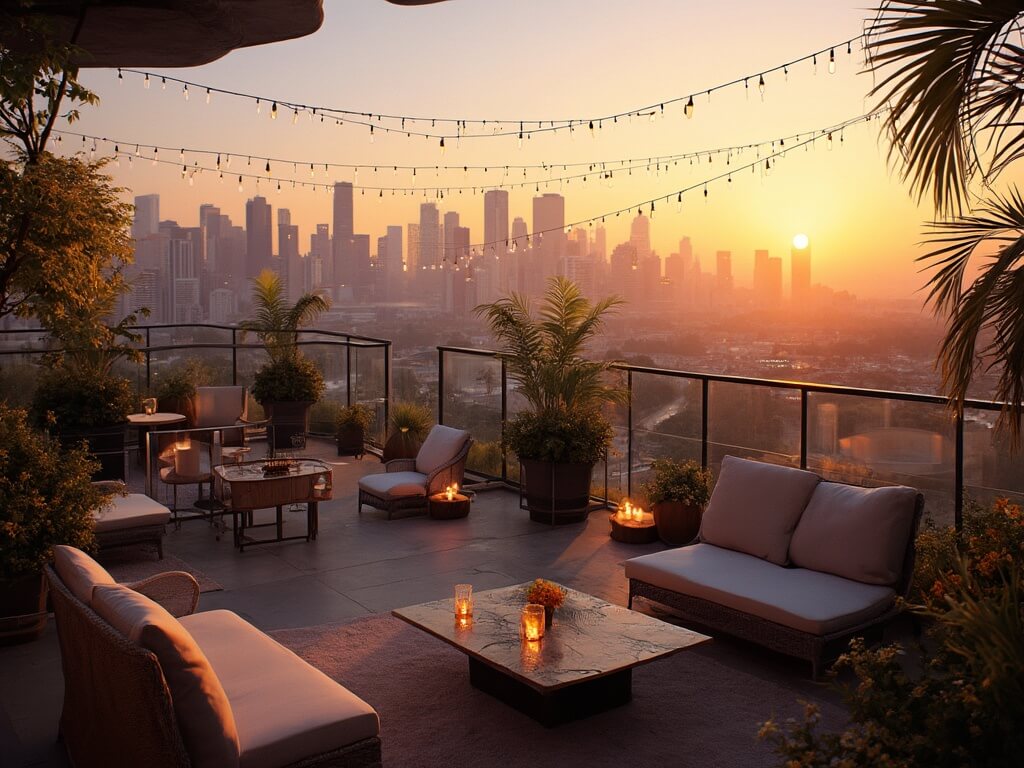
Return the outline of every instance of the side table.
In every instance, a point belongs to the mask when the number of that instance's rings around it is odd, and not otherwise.
[[[464,518],[470,513],[470,497],[456,492],[450,500],[444,492],[431,495],[428,499],[428,514],[433,519],[446,520]]]
[[[146,434],[153,429],[157,430],[186,421],[186,415],[168,412],[158,412],[153,414],[139,413],[128,414],[128,422],[138,430],[139,450],[137,457],[137,466],[145,466]],[[160,441],[167,444],[158,446],[158,454],[172,443],[165,438]]]

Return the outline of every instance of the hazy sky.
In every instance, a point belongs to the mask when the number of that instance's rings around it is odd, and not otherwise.
[[[617,112],[695,92],[771,67],[859,34],[868,11],[842,0],[719,0],[715,2],[572,0],[458,0],[417,8],[394,6],[381,0],[326,0],[323,28],[307,38],[237,51],[207,66],[165,72],[200,83],[297,102],[396,114],[539,120]],[[316,172],[317,182],[343,180],[370,185],[494,185],[503,179],[498,172],[392,174],[391,165],[559,163],[674,154],[769,140],[834,124],[870,110],[871,75],[861,74],[864,53],[855,45],[852,56],[837,48],[837,73],[829,75],[825,56],[814,73],[810,63],[768,77],[763,101],[755,82],[697,98],[694,117],[687,121],[680,104],[666,109],[666,118],[607,124],[592,138],[586,128],[532,138],[519,150],[516,137],[450,141],[443,157],[435,140],[378,135],[371,145],[366,128],[270,117],[266,103],[260,116],[251,101],[215,95],[210,104],[193,88],[186,103],[178,86],[143,88],[141,77],[104,70],[87,70],[82,80],[102,97],[72,129],[117,139],[129,146],[153,144],[294,159],[305,163],[294,178],[309,181],[309,163],[380,163],[380,173]],[[878,122],[846,129],[842,142],[789,152],[766,178],[760,169],[709,185],[707,200],[699,191],[685,196],[681,214],[674,203],[658,206],[652,229],[653,246],[663,257],[676,250],[680,236],[689,235],[707,270],[712,268],[715,250],[731,250],[737,283],[749,284],[756,247],[787,257],[792,237],[800,231],[811,238],[814,281],[866,295],[913,297],[923,280],[915,263],[921,221],[930,216],[890,171]],[[136,162],[110,168],[117,182],[137,194],[159,192],[162,216],[194,227],[200,203],[211,202],[244,226],[244,202],[257,191],[251,180],[239,194],[236,176],[219,184],[215,173],[197,175],[192,186],[182,180],[179,167]],[[720,158],[710,165],[681,163],[658,175],[639,168],[632,176],[617,173],[610,188],[595,178],[540,189],[565,194],[568,220],[585,219],[697,183],[726,169]],[[355,193],[355,231],[371,234],[372,250],[386,225],[416,222],[422,197]],[[306,251],[315,223],[331,221],[331,195],[260,184],[273,207],[289,207]],[[475,243],[483,239],[481,194],[446,195],[438,207],[459,212]],[[511,214],[531,221],[532,186],[511,191]],[[629,215],[607,220],[609,247],[628,238]],[[292,178],[291,168],[274,167],[274,174]],[[749,153],[732,161],[743,165],[755,158]]]

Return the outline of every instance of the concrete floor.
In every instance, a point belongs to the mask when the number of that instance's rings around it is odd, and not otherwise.
[[[356,484],[361,475],[382,470],[378,460],[369,456],[361,460],[329,458],[334,465],[334,501],[321,504],[319,540],[287,542],[235,552],[229,535],[218,538],[204,521],[191,521],[167,532],[165,549],[223,585],[223,591],[202,594],[198,610],[229,608],[264,630],[342,621],[451,595],[454,583],[469,582],[479,591],[545,577],[624,606],[628,593],[621,563],[628,558],[665,548],[661,544],[625,545],[610,540],[606,513],[594,512],[585,524],[554,527],[531,522],[527,512],[518,508],[518,494],[501,489],[477,493],[469,518],[444,522],[416,516],[387,521],[385,513],[367,508],[357,515]],[[64,766],[67,762],[55,741],[62,691],[59,651],[52,619],[42,640],[0,650],[0,766]],[[720,640],[696,650],[792,688],[796,699],[810,685],[806,666],[738,642]],[[305,512],[287,512],[287,527],[297,532],[304,526]],[[329,457],[325,446],[311,446],[310,452]]]

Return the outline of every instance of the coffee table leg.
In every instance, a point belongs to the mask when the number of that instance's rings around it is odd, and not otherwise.
[[[601,677],[585,680],[547,693],[543,693],[487,664],[469,657],[470,681],[472,685],[537,720],[547,727],[551,727],[595,714],[628,703],[631,699],[631,668]]]

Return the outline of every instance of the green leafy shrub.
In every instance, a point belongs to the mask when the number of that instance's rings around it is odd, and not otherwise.
[[[124,423],[136,404],[137,397],[129,381],[123,378],[80,367],[60,365],[44,370],[40,375],[30,410],[33,424],[41,428],[55,426],[59,433],[71,432]]]
[[[504,446],[520,458],[561,463],[595,463],[603,458],[605,451],[612,440],[612,429],[608,421],[598,413],[576,410],[568,411],[522,412],[505,423]]]
[[[318,400],[325,387],[324,379],[316,365],[305,357],[295,356],[278,358],[269,362],[258,371],[254,377],[253,394],[256,400],[262,404],[270,402],[312,402]]]
[[[185,399],[191,399],[195,397],[197,387],[209,385],[212,379],[209,367],[201,361],[194,359],[190,359],[183,365],[162,373],[158,375],[153,391],[153,395],[160,400]]]
[[[0,578],[9,578],[40,571],[45,563],[52,559],[52,545],[65,544],[88,550],[94,549],[92,510],[100,507],[111,495],[90,481],[99,464],[80,448],[62,450],[56,441],[30,428],[24,410],[10,408],[0,401]]]
[[[501,472],[502,458],[503,453],[499,441],[474,441],[470,447],[467,463],[467,467],[474,471],[493,476],[499,476]]]
[[[713,473],[692,461],[683,461],[672,459],[656,459],[650,464],[655,476],[642,487],[650,503],[674,501],[703,508],[709,502],[713,480]]]
[[[424,439],[434,422],[431,412],[426,406],[412,402],[396,402],[391,406],[389,416],[392,433],[399,432],[407,432],[420,441]]]

